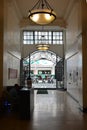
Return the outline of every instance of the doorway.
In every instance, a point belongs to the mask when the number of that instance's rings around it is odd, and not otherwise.
[[[64,70],[63,72],[64,69],[63,64],[62,60],[63,61],[61,57],[57,56],[56,55],[56,54],[50,51],[37,51],[33,53],[32,53],[30,57],[30,60],[29,60],[29,57],[26,57],[23,61],[23,65],[24,83],[25,87],[27,84],[27,78],[29,74],[29,61],[30,61],[30,75],[32,80],[32,84],[35,89],[43,88],[50,89],[54,89],[63,88],[64,86],[63,82],[64,78],[63,80],[64,72],[63,74]]]

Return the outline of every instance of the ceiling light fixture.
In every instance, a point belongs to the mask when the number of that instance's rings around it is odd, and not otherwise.
[[[47,44],[38,44],[37,47],[38,50],[43,51],[47,51],[49,49],[49,45]]]
[[[40,43],[36,46],[38,50],[43,51],[47,51],[49,48],[49,44],[43,42],[46,42],[45,39],[46,41],[45,37],[44,33],[43,35],[44,26],[42,26],[42,30],[41,34],[42,32],[41,36]]]
[[[56,14],[53,10],[49,4],[46,0],[39,0],[34,6],[31,10],[29,10],[28,16],[31,20],[37,24],[41,25],[45,25],[50,23],[56,19]]]

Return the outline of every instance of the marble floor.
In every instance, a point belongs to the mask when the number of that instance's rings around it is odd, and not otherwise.
[[[34,88],[56,88],[56,83],[34,83],[32,84]]]
[[[20,119],[18,115],[9,113],[1,118],[0,119],[0,130],[87,130],[87,113],[84,113],[80,111],[79,106],[67,93],[66,91],[54,90],[48,90],[48,94],[37,94],[37,90],[35,90],[34,93],[34,111],[31,119],[30,120],[26,120]]]

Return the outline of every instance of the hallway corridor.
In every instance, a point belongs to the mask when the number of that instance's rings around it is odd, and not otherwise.
[[[86,130],[87,128],[87,116],[86,112],[85,114],[80,111],[79,108],[78,104],[68,95],[66,91],[50,90],[48,90],[48,94],[37,94],[37,90],[34,91],[35,95],[34,98],[35,96],[34,104],[35,102],[33,116],[31,120],[21,120],[17,115],[13,114],[8,114],[1,118],[0,119],[0,130]]]

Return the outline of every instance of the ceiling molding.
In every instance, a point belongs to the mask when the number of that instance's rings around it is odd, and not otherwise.
[[[67,8],[64,18],[67,22],[67,20],[70,15],[72,10],[75,5],[76,2],[81,0],[70,0],[67,6]]]

